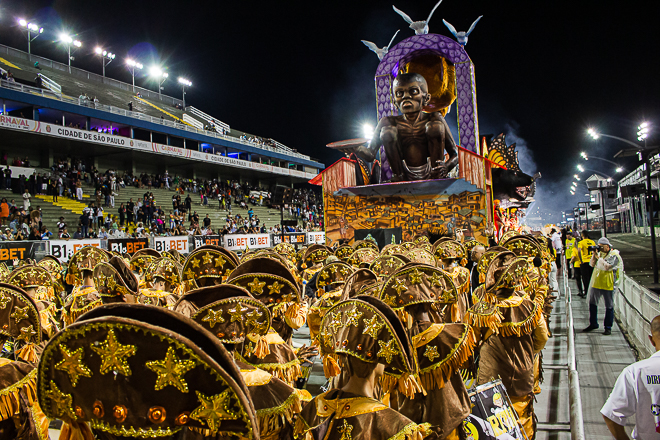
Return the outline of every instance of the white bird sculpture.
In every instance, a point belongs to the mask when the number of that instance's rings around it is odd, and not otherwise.
[[[421,35],[428,34],[429,30],[428,24],[434,12],[443,0],[440,0],[435,6],[425,21],[413,21],[409,16],[402,11],[397,8],[393,5],[394,11],[401,15],[406,22],[410,24],[410,28],[414,30],[416,35]]]
[[[443,19],[443,21],[446,26],[454,36],[457,39],[458,43],[465,47],[468,41],[468,37],[475,27],[478,22],[483,16],[479,16],[472,24],[467,32],[457,32],[455,28],[450,23]]]
[[[378,48],[375,43],[369,41],[363,40],[361,40],[364,44],[378,56],[379,60],[382,60],[384,56],[388,53],[390,47],[400,30],[397,30],[388,45],[383,47],[384,48]]]

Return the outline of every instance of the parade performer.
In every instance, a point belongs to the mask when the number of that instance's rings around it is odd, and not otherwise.
[[[93,271],[97,264],[108,261],[110,257],[108,253],[96,247],[88,246],[79,250],[70,258],[66,278],[67,284],[73,285],[74,288],[64,301],[64,310],[62,314],[62,319],[64,326],[69,325],[85,312],[97,306],[101,305],[101,299],[94,285],[93,275]]]
[[[165,307],[172,309],[183,292],[183,282],[181,274],[181,266],[173,259],[168,257],[164,257],[152,262],[147,268],[145,278],[146,283],[152,287],[141,289],[137,299],[137,303],[156,305]]]
[[[55,334],[61,326],[59,319],[60,311],[57,306],[57,302],[54,289],[55,283],[49,271],[40,266],[27,265],[14,270],[7,279],[7,283],[23,289],[35,302],[39,311],[41,328],[46,335],[46,339]]]
[[[93,276],[95,286],[104,304],[117,303],[125,303],[134,304],[138,295],[138,287],[139,283],[137,277],[126,263],[121,257],[113,257],[107,262],[100,263],[95,267]]]

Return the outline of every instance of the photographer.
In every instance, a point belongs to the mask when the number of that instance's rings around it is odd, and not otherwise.
[[[587,247],[592,254],[589,265],[594,268],[588,293],[589,297],[590,325],[584,331],[589,332],[599,328],[597,314],[597,306],[601,296],[604,299],[606,311],[604,321],[604,335],[610,335],[614,319],[613,300],[614,287],[618,273],[620,259],[618,251],[613,249],[608,239],[603,237],[598,240],[598,245]]]

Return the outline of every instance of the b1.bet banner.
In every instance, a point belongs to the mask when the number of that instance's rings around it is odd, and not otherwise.
[[[287,243],[294,244],[298,244],[302,245],[305,244],[306,237],[306,233],[302,232],[303,233],[285,233],[283,237],[279,234],[273,234],[272,240],[273,246],[278,244],[282,242]]]
[[[270,234],[229,234],[224,236],[224,246],[227,250],[236,251],[244,251],[246,248],[251,249],[267,248],[271,247]]]
[[[221,246],[222,241],[222,237],[219,235],[197,235],[193,236],[194,246],[195,249],[202,246],[206,245],[210,245]]]
[[[69,258],[77,251],[86,246],[101,247],[101,239],[84,239],[80,240],[50,240],[50,249],[49,254],[59,259],[60,262],[68,262]]]
[[[4,262],[11,265],[14,259],[15,260],[36,259],[36,252],[42,247],[47,247],[47,241],[4,241],[0,243],[0,262]]]
[[[131,255],[142,249],[149,247],[149,242],[148,238],[124,238],[118,239],[112,238],[114,239],[108,239],[107,250],[117,252],[123,255],[125,253]]]
[[[325,244],[325,232],[307,232],[307,239],[306,243],[307,245],[318,244]]]
[[[176,250],[180,253],[189,253],[189,243],[188,236],[175,236],[171,237],[154,237],[154,247],[156,251],[160,252],[164,252],[172,249]]]

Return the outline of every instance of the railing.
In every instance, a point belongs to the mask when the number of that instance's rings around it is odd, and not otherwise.
[[[627,335],[628,342],[637,350],[640,358],[646,358],[655,352],[655,348],[653,347],[648,339],[647,335],[651,334],[650,323],[654,317],[660,315],[660,300],[657,295],[640,285],[624,273],[623,278],[614,297],[614,307],[615,313]]]
[[[175,122],[154,117],[144,114],[90,101],[55,93],[47,89],[33,87],[12,81],[0,80],[0,86],[5,88],[43,97],[54,99],[76,105],[93,108],[97,110],[105,111],[110,113],[120,115],[170,127],[176,129],[199,134],[245,145],[254,148],[295,157],[307,160],[311,160],[309,156],[294,152],[290,149],[285,149],[273,147],[266,145],[253,143],[243,139],[218,133],[214,131],[210,131]]]
[[[44,75],[40,73],[39,72],[38,76],[41,80],[43,86],[53,92],[57,94],[61,94],[62,92],[61,86],[57,83]]]
[[[217,126],[222,128],[229,133],[230,127],[228,124],[221,121],[192,106],[188,106],[185,111],[189,111],[192,114],[201,118],[210,123],[213,122]]]

